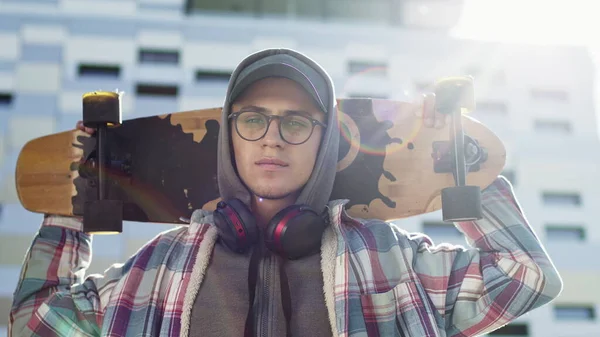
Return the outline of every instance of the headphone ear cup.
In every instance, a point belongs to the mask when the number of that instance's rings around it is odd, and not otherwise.
[[[269,249],[289,259],[297,259],[320,251],[322,236],[326,226],[326,221],[317,213],[308,206],[304,205],[291,205],[276,214],[270,222],[265,233],[265,243]]]
[[[236,252],[241,253],[245,253],[257,241],[258,233],[255,220],[246,206],[239,199],[232,199],[225,202],[219,202],[214,212],[214,221],[219,233],[221,239],[227,247]]]

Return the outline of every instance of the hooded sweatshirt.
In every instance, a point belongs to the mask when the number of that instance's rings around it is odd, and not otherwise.
[[[200,286],[191,314],[190,337],[235,336],[324,336],[332,334],[324,299],[323,278],[320,261],[320,254],[315,254],[295,260],[287,260],[268,250],[262,241],[244,255],[231,251],[221,242],[217,240],[204,280]],[[251,64],[268,56],[277,55],[299,59],[316,71],[326,82],[328,98],[324,98],[327,124],[312,173],[299,195],[296,203],[308,205],[319,213],[324,212],[333,188],[338,158],[339,134],[337,115],[335,111],[335,94],[333,82],[324,69],[314,61],[301,53],[288,49],[267,49],[250,55],[241,62],[232,74],[222,111],[218,148],[218,185],[222,200],[237,198],[250,207],[251,194],[237,174],[231,151],[231,141],[227,119],[230,112],[232,89],[240,73]]]

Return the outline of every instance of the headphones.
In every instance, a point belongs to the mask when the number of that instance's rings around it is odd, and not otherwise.
[[[293,260],[316,253],[320,248],[322,235],[329,222],[327,212],[321,215],[306,205],[291,205],[278,212],[269,222],[264,233],[264,240],[267,248],[283,257]],[[245,204],[238,199],[231,199],[226,202],[220,200],[213,214],[215,224],[225,245],[233,251],[241,254],[247,252],[249,248],[259,241],[259,230],[254,217]]]

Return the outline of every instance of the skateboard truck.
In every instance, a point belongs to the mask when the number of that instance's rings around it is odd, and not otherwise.
[[[433,166],[435,173],[452,173],[456,179],[455,169],[454,150],[453,151],[454,141],[434,141],[432,144],[432,152],[431,156],[434,161]],[[488,157],[487,150],[479,145],[479,142],[475,139],[465,134],[464,136],[465,142],[465,161],[470,160],[465,164],[468,172],[478,172],[481,168],[481,164],[487,161]]]
[[[481,195],[480,186],[466,186],[466,176],[469,164],[465,163],[465,137],[469,146],[467,151],[474,152],[479,161],[484,155],[476,142],[464,134],[462,124],[462,110],[472,111],[475,107],[473,77],[451,77],[437,82],[435,87],[436,103],[436,110],[441,113],[451,115],[450,134],[450,143],[453,147],[452,170],[456,186],[444,188],[441,192],[443,221],[451,222],[477,220],[482,218]]]
[[[109,200],[109,182],[107,178],[107,169],[110,166],[109,157],[110,159],[107,138],[107,128],[113,126],[121,124],[120,94],[116,92],[109,92],[97,91],[87,93],[83,95],[83,122],[84,126],[96,129],[96,149],[97,159],[95,169],[96,173],[95,177],[89,179],[97,179],[97,200],[87,200],[84,205],[83,226],[84,232],[96,234],[110,234],[122,232],[123,210],[123,204],[121,200]]]

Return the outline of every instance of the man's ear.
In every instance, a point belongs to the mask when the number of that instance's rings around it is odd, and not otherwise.
[[[239,175],[235,158],[235,149],[233,145],[233,141],[232,139],[233,133],[231,133],[236,131],[232,129],[234,128],[230,126],[229,129],[229,136],[230,134],[228,141],[229,145],[230,157],[230,161],[234,170],[236,174],[236,175],[240,176]]]

